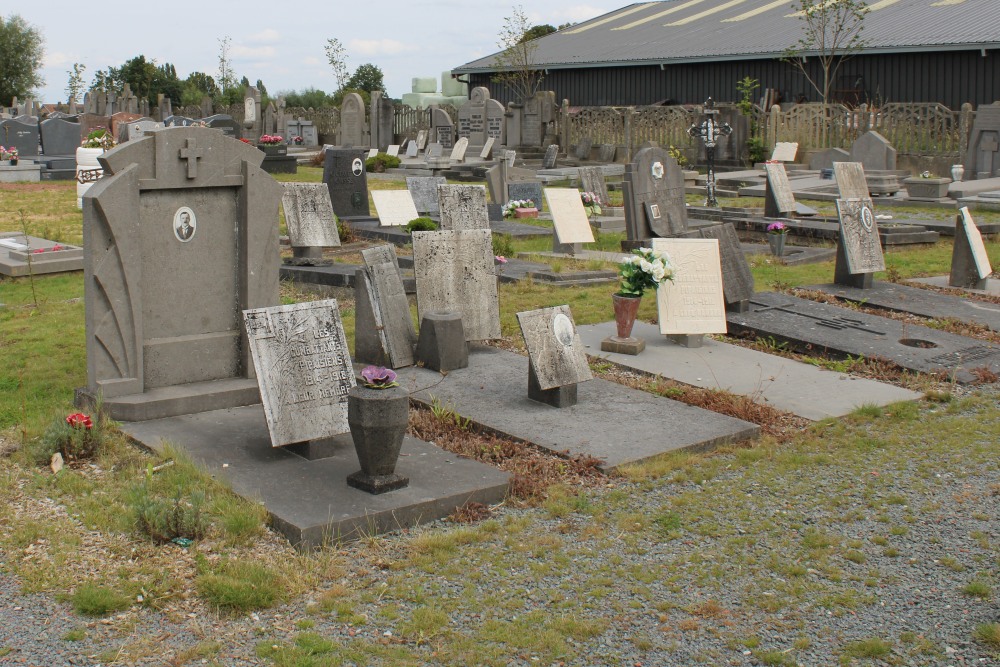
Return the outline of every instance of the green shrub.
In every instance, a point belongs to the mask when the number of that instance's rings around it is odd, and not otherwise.
[[[513,245],[513,240],[511,234],[492,234],[492,240],[493,254],[496,256],[500,256],[508,258],[512,257],[516,252]]]
[[[243,561],[228,561],[223,563],[214,570],[202,573],[197,579],[196,584],[199,594],[209,603],[221,610],[238,613],[267,608],[279,602],[282,597],[282,579],[276,571],[255,563]]]
[[[130,598],[112,589],[92,583],[86,583],[79,587],[71,597],[71,602],[78,613],[90,616],[101,616],[128,608],[131,603]]]
[[[344,244],[353,242],[357,240],[357,236],[353,228],[341,219],[337,218],[337,225],[338,233],[341,243]]]
[[[399,167],[401,162],[400,158],[383,153],[379,153],[373,157],[367,159],[365,163],[367,172],[384,173],[387,169]]]
[[[175,487],[173,495],[169,497],[162,495],[155,490],[148,474],[147,479],[133,488],[129,495],[129,503],[132,507],[134,521],[139,532],[158,542],[168,542],[176,538],[199,539],[205,535],[208,523],[203,510],[205,495],[201,490],[191,490],[187,492],[179,485]]]
[[[430,217],[419,217],[410,221],[404,228],[407,233],[411,233],[415,231],[434,231],[438,229],[438,225]]]
[[[751,136],[746,143],[748,159],[751,164],[762,162],[768,158],[768,148],[764,139],[756,136]]]
[[[91,458],[103,443],[105,436],[105,426],[99,419],[88,428],[81,423],[71,426],[67,421],[68,417],[59,417],[52,422],[40,439],[29,442],[25,447],[25,453],[35,465],[48,465],[53,455],[58,452],[67,462],[77,460]],[[87,417],[77,413],[69,417]],[[88,425],[92,422],[86,418]]]

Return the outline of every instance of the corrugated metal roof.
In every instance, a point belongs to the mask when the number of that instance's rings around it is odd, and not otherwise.
[[[790,0],[665,0],[630,5],[536,40],[532,63],[541,68],[566,68],[734,59],[780,57],[785,50],[796,45],[802,34],[803,22],[796,14],[798,4]],[[895,52],[932,49],[1000,48],[1000,0],[869,0],[862,35],[866,43],[865,52]],[[455,72],[494,71],[493,54],[455,68]]]

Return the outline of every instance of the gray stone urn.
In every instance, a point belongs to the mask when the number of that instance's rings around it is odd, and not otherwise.
[[[787,234],[768,232],[768,240],[771,252],[773,256],[780,257],[784,256],[784,250]]]
[[[347,481],[348,485],[373,494],[380,494],[407,486],[410,480],[394,472],[408,423],[409,403],[407,390],[401,387],[374,390],[359,384],[348,393],[348,422],[361,470],[348,476]]]

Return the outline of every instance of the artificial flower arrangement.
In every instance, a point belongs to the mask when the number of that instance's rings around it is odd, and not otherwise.
[[[265,134],[260,137],[257,144],[266,145],[278,145],[283,143],[284,139],[279,135],[269,135]]]
[[[603,203],[598,195],[592,192],[581,192],[581,200],[589,215],[600,215],[602,211],[601,207]]]
[[[304,141],[303,137],[299,136],[296,136],[292,138],[295,145],[301,145],[305,142]]]
[[[19,155],[17,148],[12,146],[10,147],[6,147],[0,146],[0,159],[4,159],[17,160]]]
[[[516,214],[516,210],[522,208],[527,209],[536,208],[536,203],[532,200],[510,200],[503,206],[503,218],[513,218]]]
[[[397,375],[393,370],[383,367],[370,365],[366,367],[360,372],[365,386],[372,389],[386,389],[399,386],[397,380]]]
[[[655,290],[661,283],[668,280],[673,281],[675,273],[670,257],[666,252],[647,248],[639,248],[632,251],[632,255],[624,258],[620,264],[620,285],[617,295],[628,297],[641,297],[647,289]]]
[[[771,234],[778,234],[783,235],[788,233],[788,229],[786,225],[780,221],[772,223],[767,226],[767,232]]]
[[[83,140],[82,147],[87,148],[99,148],[106,151],[113,147],[116,143],[111,133],[106,129],[101,128],[93,131],[88,134],[87,138]]]

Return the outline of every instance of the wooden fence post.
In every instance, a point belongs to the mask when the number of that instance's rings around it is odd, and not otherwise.
[[[781,116],[781,105],[775,104],[770,109],[767,121],[766,141],[769,149],[773,150],[776,145]]]

